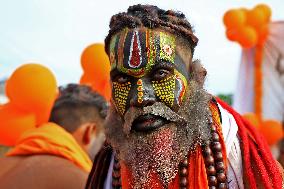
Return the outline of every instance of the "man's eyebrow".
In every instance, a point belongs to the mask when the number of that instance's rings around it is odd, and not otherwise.
[[[117,68],[114,68],[114,69],[110,71],[110,77],[112,78],[119,74],[120,73],[122,73],[118,71]]]
[[[177,67],[175,65],[175,64],[165,61],[161,60],[157,60],[159,61],[155,61],[157,62],[153,65],[152,69],[158,69],[162,67],[173,68]]]

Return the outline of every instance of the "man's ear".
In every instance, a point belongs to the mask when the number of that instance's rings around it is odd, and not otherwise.
[[[195,60],[191,63],[193,64],[189,67],[189,74],[190,74],[189,78],[195,80],[198,84],[198,85],[202,87],[204,84],[206,78],[207,72],[206,70],[202,65],[199,60]]]
[[[86,123],[85,128],[83,134],[82,142],[86,145],[89,145],[87,144],[91,143],[92,139],[96,134],[96,124],[94,123]]]

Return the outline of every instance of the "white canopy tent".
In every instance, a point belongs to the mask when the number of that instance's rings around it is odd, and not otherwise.
[[[284,21],[282,22],[275,22],[270,25],[270,33],[268,38],[264,46],[263,52],[262,67],[262,99],[261,97],[262,105],[262,119],[273,119],[282,122],[284,121]],[[254,62],[255,48],[250,49],[242,51],[242,57],[238,77],[237,87],[236,91],[234,95],[233,105],[236,110],[243,114],[249,112],[255,112],[254,107],[255,98],[254,85]]]

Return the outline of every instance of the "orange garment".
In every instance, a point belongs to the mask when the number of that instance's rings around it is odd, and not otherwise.
[[[200,146],[198,146],[195,151],[190,153],[188,159],[189,164],[188,169],[188,179],[189,183],[188,185],[190,189],[208,189],[208,183],[206,169],[203,156],[202,151]],[[216,128],[218,134],[220,138],[220,142],[222,147],[222,152],[224,159],[225,166],[227,171],[227,159],[225,143],[222,133],[222,131],[219,111],[217,105],[213,103],[210,103],[210,110],[212,114],[213,122]],[[122,161],[121,166],[121,171],[122,189],[131,189],[131,177],[132,177],[131,173],[125,164]],[[161,183],[159,182],[158,175],[152,172],[149,177],[149,186],[146,188],[158,189],[163,188]],[[179,189],[179,174],[177,174],[175,178],[169,184],[168,189]]]
[[[200,147],[198,147],[195,151],[191,153],[189,158],[188,160],[190,163],[188,168],[189,176],[188,174],[189,188],[192,189],[208,189],[208,183],[205,164],[204,165],[204,161]],[[129,170],[127,169],[126,165],[122,163],[121,168],[121,172],[122,188],[127,189],[131,189],[131,179],[131,174]],[[156,189],[158,189],[163,188],[161,183],[159,182],[157,174],[152,173],[150,176],[149,188]],[[179,174],[177,174],[173,181],[169,184],[168,188],[171,189],[178,189],[179,187]]]
[[[71,134],[66,131],[61,127],[53,123],[45,123],[41,127],[30,130],[24,133],[17,142],[15,147],[5,155],[7,156],[30,155],[43,154],[47,154],[62,157],[70,161],[85,171],[90,172],[92,166],[92,162],[87,154],[79,145]]]

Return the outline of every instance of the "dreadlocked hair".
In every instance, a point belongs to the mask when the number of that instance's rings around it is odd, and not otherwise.
[[[119,13],[113,16],[112,17],[109,25],[110,29],[108,34],[105,40],[105,49],[106,53],[109,53],[109,44],[112,36],[125,28],[134,29],[134,28],[145,27],[152,29],[157,28],[161,28],[174,34],[178,36],[182,36],[189,42],[189,46],[193,55],[194,50],[198,42],[198,38],[193,34],[193,29],[191,25],[187,20],[185,16],[182,12],[178,12],[171,10],[165,10],[161,9],[156,6],[148,5],[143,5],[139,4],[137,5],[130,6],[126,12]]]

